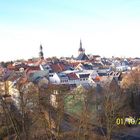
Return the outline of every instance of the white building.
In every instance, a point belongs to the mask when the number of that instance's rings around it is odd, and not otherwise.
[[[68,72],[69,71],[65,71],[61,73],[50,73],[49,75],[49,79],[50,83],[55,84],[64,84],[75,85],[77,86],[83,84],[89,84],[93,86],[95,86],[95,82],[92,80],[96,78],[96,76],[98,76],[97,72],[93,70],[85,70],[83,71],[72,71],[74,72],[70,71]]]

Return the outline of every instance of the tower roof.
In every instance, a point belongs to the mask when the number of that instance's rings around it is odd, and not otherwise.
[[[83,53],[79,54],[79,56],[77,58],[77,60],[89,60],[86,54],[84,53]]]
[[[41,43],[40,46],[40,50],[44,49],[43,48]]]
[[[81,47],[80,47],[78,51],[82,52],[83,51],[85,50]]]
[[[43,49],[42,45],[40,43],[40,49],[39,56],[42,60],[44,58]]]
[[[80,38],[80,46],[78,51],[83,52],[84,50],[82,47],[82,42]]]

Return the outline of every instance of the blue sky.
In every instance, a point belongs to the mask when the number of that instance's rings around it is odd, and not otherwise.
[[[139,53],[140,43],[139,39],[140,35],[140,0],[23,0],[0,0],[0,49],[1,47],[0,56],[0,61],[5,60],[9,60],[13,59],[37,57],[40,43],[42,43],[45,57],[54,56],[70,56],[72,55],[77,56],[77,51],[79,47],[79,42],[81,37],[85,50],[87,54],[97,54],[108,57],[115,56],[122,56],[139,57]]]

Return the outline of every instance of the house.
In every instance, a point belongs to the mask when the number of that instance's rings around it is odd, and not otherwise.
[[[6,95],[10,96],[10,97],[16,105],[17,103],[18,105],[19,97],[19,92],[17,88],[16,89],[15,84],[18,83],[16,82],[20,80],[21,75],[18,73],[13,71],[8,77],[8,79],[7,77],[4,81],[0,82],[1,94],[1,95],[6,96]]]
[[[95,82],[91,79],[93,78],[93,79],[97,76],[98,76],[97,72],[92,70],[78,71],[74,70],[76,71],[66,71],[59,73],[49,73],[49,79],[50,83],[55,84],[64,84],[74,86],[74,85],[77,86],[81,84],[85,84],[89,83],[91,86],[95,86]]]
[[[69,79],[69,84],[72,85],[78,85],[79,83],[79,79],[77,75],[75,74],[77,73],[68,73],[67,75]]]
[[[85,71],[80,71],[76,72],[76,74],[79,78],[80,79],[80,83],[78,84],[84,84],[88,83],[92,85],[92,83],[94,87],[95,86],[95,82],[93,81],[94,77],[95,79],[97,75],[98,76],[97,72],[93,70],[83,70]]]
[[[68,78],[66,74],[64,73],[58,73],[54,72],[56,73],[49,73],[49,79],[50,83],[55,84],[63,84],[68,83]]]

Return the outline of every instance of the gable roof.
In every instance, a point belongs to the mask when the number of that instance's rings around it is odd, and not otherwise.
[[[79,56],[77,58],[77,60],[89,60],[86,54],[84,53],[83,53],[79,54]]]
[[[67,75],[70,81],[71,80],[75,80],[79,79],[77,75],[74,73],[71,73],[67,74]]]
[[[84,68],[84,69],[88,70],[92,70],[93,68],[93,66],[89,64],[83,64]]]
[[[66,70],[66,68],[64,64],[56,63],[58,64],[53,64],[50,66],[53,72],[61,72]]]

